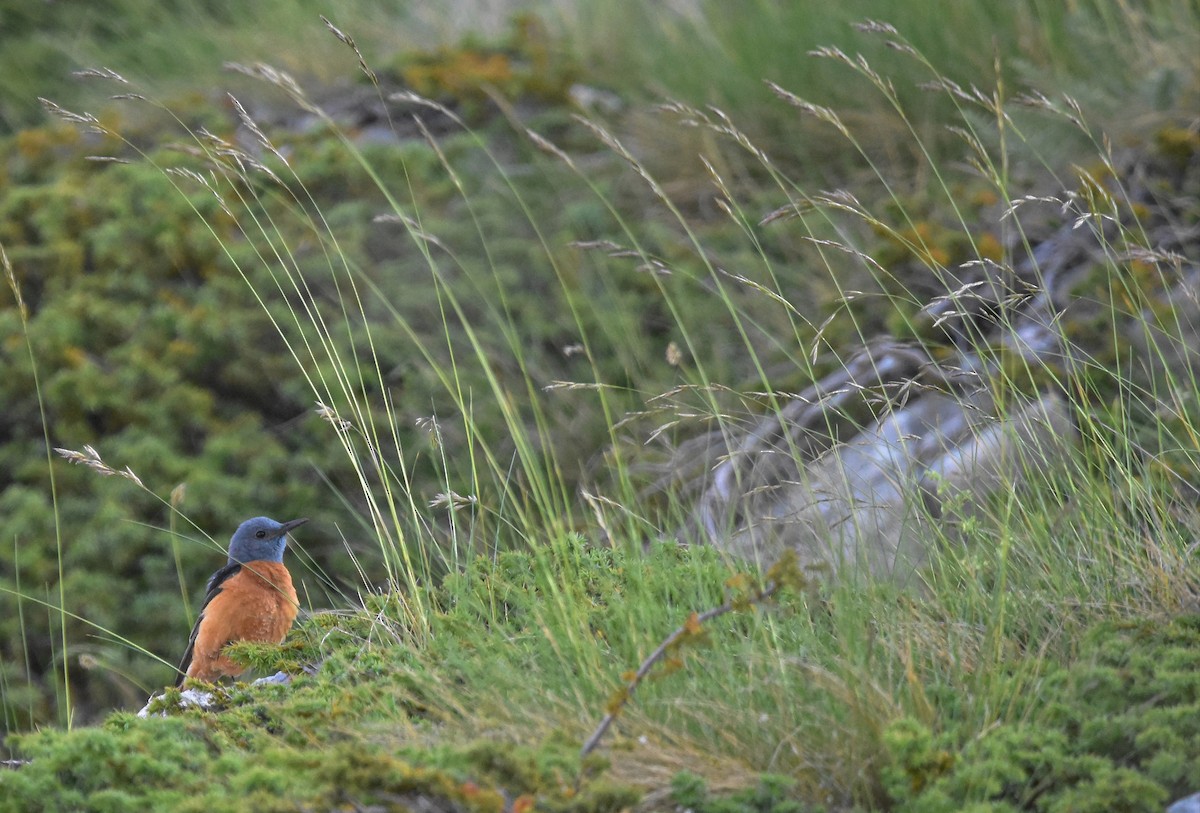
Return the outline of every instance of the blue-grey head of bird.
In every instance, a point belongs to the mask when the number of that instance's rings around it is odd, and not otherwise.
[[[257,561],[268,561],[281,562],[287,542],[287,535],[290,531],[307,522],[308,518],[303,518],[281,523],[266,517],[255,517],[242,523],[232,537],[229,548],[229,563],[247,563]]]

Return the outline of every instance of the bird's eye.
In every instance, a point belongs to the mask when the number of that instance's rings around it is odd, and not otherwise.
[[[256,538],[261,539],[266,538],[266,531],[259,529],[255,534]]]

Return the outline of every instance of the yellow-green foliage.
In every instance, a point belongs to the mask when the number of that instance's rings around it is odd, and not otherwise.
[[[671,785],[671,801],[678,809],[691,810],[697,813],[805,813],[821,811],[823,807],[806,805],[794,799],[791,794],[795,783],[787,777],[763,774],[757,786],[725,794],[712,794],[701,777],[685,771],[674,776]]]
[[[1127,467],[1114,489],[1106,468],[1163,444],[1189,456],[1195,420],[1183,409],[1160,423],[1142,392],[1127,413],[1124,336],[1113,341],[1112,318],[1146,308],[1151,323],[1169,316],[1151,263],[1099,263],[1084,288],[1098,309],[1064,328],[1087,345],[1092,368],[1030,376],[1004,358],[999,374],[1012,389],[1067,384],[1093,442],[1096,468],[1068,474],[1069,501],[1048,487],[963,524],[968,546],[947,551],[929,570],[930,601],[877,585],[835,585],[699,625],[697,611],[725,600],[730,572],[712,551],[641,545],[680,523],[637,500],[636,466],[612,472],[624,504],[576,499],[621,431],[620,417],[671,386],[705,401],[691,416],[711,417],[728,386],[754,390],[741,401],[770,405],[771,391],[834,368],[882,323],[905,337],[941,271],[1004,254],[993,227],[972,222],[999,197],[950,183],[911,146],[896,162],[934,193],[902,194],[880,173],[861,213],[826,204],[804,225],[761,228],[758,213],[806,194],[786,176],[812,155],[839,155],[810,177],[857,189],[858,175],[838,170],[882,153],[873,140],[855,152],[794,122],[795,108],[757,102],[768,54],[787,53],[784,82],[826,74],[795,70],[796,35],[816,6],[766,4],[663,27],[612,3],[621,43],[654,43],[603,55],[629,69],[669,89],[700,83],[702,100],[751,105],[778,145],[818,144],[767,162],[716,109],[691,143],[631,118],[630,152],[574,121],[564,101],[576,71],[533,18],[521,19],[507,48],[455,45],[400,61],[397,72],[420,91],[456,108],[481,129],[461,134],[439,118],[435,147],[416,138],[357,151],[336,135],[293,122],[274,138],[288,162],[258,150],[279,181],[226,148],[214,167],[196,149],[245,136],[227,110],[192,98],[178,115],[217,134],[132,130],[147,156],[111,137],[51,127],[20,133],[0,146],[0,232],[30,319],[0,287],[0,510],[9,539],[0,548],[0,693],[5,729],[28,730],[67,710],[62,682],[70,680],[77,724],[131,706],[174,675],[115,635],[174,660],[191,621],[184,607],[222,557],[215,547],[167,537],[165,506],[127,481],[46,460],[44,445],[98,445],[115,468],[131,467],[158,494],[184,482],[183,512],[221,538],[250,513],[314,516],[300,541],[316,565],[294,568],[312,614],[284,646],[239,645],[237,656],[256,669],[303,673],[291,687],[221,688],[217,715],[179,709],[175,690],[160,703],[172,720],[111,716],[106,726],[15,737],[7,744],[31,764],[0,775],[0,809],[280,809],[443,804],[466,810],[618,810],[634,804],[639,790],[595,779],[603,765],[577,763],[577,743],[631,668],[682,622],[690,636],[624,709],[613,755],[631,750],[643,730],[664,745],[637,756],[713,757],[750,789],[712,794],[698,778],[679,778],[674,802],[705,813],[803,810],[797,797],[926,811],[1040,806],[1057,811],[1160,805],[1196,774],[1194,622],[1164,621],[1164,633],[1105,625],[1078,655],[1074,627],[1179,599],[1174,557],[1189,529]],[[926,38],[987,37],[987,46],[946,64],[1004,86],[1015,78],[999,38],[1015,35],[1060,69],[1089,44],[1047,50],[1063,18],[1050,5],[1033,17],[963,7],[955,22],[907,10]],[[385,468],[417,483],[395,499],[417,571],[407,594],[380,576],[386,547],[360,517]],[[529,125],[586,159],[586,180],[485,112],[493,87]],[[929,71],[899,43],[875,40],[907,101]],[[1106,163],[1080,178],[1080,200],[1099,210],[1122,206]],[[1195,134],[1168,128],[1158,142],[1176,169],[1190,166]],[[960,118],[986,141],[996,112],[987,103]],[[319,399],[344,419],[348,450],[312,408]],[[980,168],[1007,196],[1015,164]],[[469,496],[453,513],[426,510],[436,494]],[[1139,247],[1134,204],[1117,250]],[[136,160],[130,166],[81,160],[92,152]],[[881,112],[868,107],[854,130],[874,130]],[[594,382],[596,389],[555,390],[555,381]],[[647,68],[680,48],[674,71]],[[563,529],[584,530],[616,547],[599,547]],[[1131,440],[1114,453],[1109,425]],[[1146,521],[1166,538],[1145,543]]]
[[[85,147],[49,130],[0,145],[0,164],[8,168],[0,208],[0,234],[28,310],[27,332],[7,285],[0,292],[0,357],[7,372],[0,387],[7,414],[0,447],[0,506],[11,532],[0,558],[3,589],[25,592],[25,599],[0,594],[0,661],[10,688],[47,670],[62,642],[54,639],[39,600],[57,603],[54,519],[40,408],[34,388],[30,351],[36,356],[50,444],[78,449],[93,443],[119,468],[132,467],[161,495],[186,482],[184,509],[200,526],[222,539],[247,515],[308,515],[328,492],[317,469],[337,481],[347,471],[344,458],[325,436],[325,425],[311,413],[312,401],[269,317],[233,272],[219,240],[236,252],[237,232],[210,193],[177,194],[154,167],[82,162]],[[68,634],[71,676],[84,712],[121,703],[170,678],[166,669],[103,637],[87,621],[174,660],[188,629],[169,534],[152,528],[169,522],[164,506],[126,481],[55,463],[64,540],[64,591],[70,598]],[[222,559],[217,547],[190,541],[180,545],[186,583],[194,596]],[[53,683],[38,696],[5,692],[6,727],[25,727],[45,717]],[[319,562],[332,552],[327,544],[315,543]],[[52,162],[40,159],[50,149],[60,152]]]
[[[590,548],[568,538],[537,552],[477,559],[463,576],[427,592],[434,611],[428,636],[417,643],[400,601],[377,595],[360,613],[320,614],[305,620],[286,648],[308,670],[288,685],[234,686],[220,690],[215,711],[179,710],[175,691],[160,705],[171,717],[141,720],[128,713],[113,714],[103,726],[14,736],[6,744],[27,765],[0,773],[0,810],[244,809],[249,803],[267,810],[399,803],[424,797],[487,813],[524,796],[524,805],[566,813],[606,813],[634,804],[643,790],[610,777],[608,761],[595,755],[580,763],[578,747],[611,684],[691,609],[719,601],[728,571],[710,551],[657,547],[647,556]],[[719,739],[754,731],[762,746],[738,751],[742,790],[712,791],[699,775],[679,774],[670,785],[673,803],[706,813],[808,813],[819,793],[802,754],[792,759],[772,741],[814,743],[832,721],[857,744],[858,761],[826,767],[827,784],[857,776],[860,804],[916,813],[968,810],[1160,810],[1164,801],[1184,794],[1200,766],[1200,615],[1093,625],[1075,652],[1057,651],[1043,663],[1036,696],[1024,697],[1024,712],[974,730],[963,713],[971,700],[929,683],[937,714],[918,704],[893,719],[862,717],[863,684],[847,692],[828,679],[812,680],[847,657],[856,643],[826,635],[850,601],[896,606],[897,596],[877,591],[871,597],[838,592],[810,618],[794,593],[765,608],[724,618],[678,669],[642,687],[626,725],[605,750],[616,760],[656,720],[679,742],[698,742],[706,733],[705,720],[679,711],[721,705]],[[896,663],[886,643],[871,639],[868,678],[875,692]],[[812,667],[775,670],[754,654],[768,638]],[[740,684],[725,682],[724,674],[763,678]],[[758,774],[751,768],[769,763],[783,775]],[[994,678],[1020,688],[1017,671]],[[553,607],[561,594],[570,607]]]
[[[185,482],[184,513],[222,542],[242,518],[259,514],[315,517],[301,543],[328,575],[358,581],[335,528],[348,535],[354,554],[371,570],[379,549],[357,520],[363,496],[336,434],[313,412],[317,395],[286,346],[298,340],[293,297],[279,294],[273,244],[287,246],[325,317],[340,319],[339,281],[316,241],[325,239],[262,178],[247,179],[240,192],[258,188],[268,199],[240,206],[227,186],[233,219],[209,189],[139,160],[126,164],[87,162],[84,155],[117,150],[112,139],[82,143],[75,130],[55,125],[0,142],[0,235],[29,314],[27,334],[8,286],[0,286],[0,392],[6,421],[0,433],[0,504],[10,541],[0,548],[0,588],[27,594],[0,593],[0,667],[5,681],[4,726],[22,729],[48,717],[55,693],[54,664],[63,645],[42,602],[57,603],[53,508],[30,350],[38,366],[50,445],[78,449],[92,443],[117,469],[132,468],[160,496]],[[387,390],[402,441],[415,459],[420,505],[447,486],[467,494],[481,489],[463,477],[476,467],[462,455],[462,415],[437,378],[464,346],[456,318],[447,312],[420,252],[399,226],[371,223],[388,206],[366,173],[331,136],[297,142],[292,160],[308,191],[320,199],[347,262],[368,271],[377,291],[364,302],[372,332],[351,323],[334,332],[342,359],[353,359],[356,392],[370,405],[370,423],[384,426],[382,393]],[[97,627],[127,638],[170,661],[178,658],[191,621],[183,605],[170,534],[153,529],[171,522],[165,505],[129,483],[56,461],[59,513],[64,531],[64,591],[70,598],[66,648],[77,710],[85,715],[133,698],[172,679],[169,669],[95,634]],[[560,353],[579,336],[568,306],[546,307],[562,295],[524,215],[501,196],[489,196],[474,207],[489,242],[490,266],[448,174],[429,145],[411,144],[370,155],[375,170],[393,189],[412,184],[430,231],[464,247],[464,267],[446,270],[491,353],[501,384],[519,393],[527,384],[500,332],[510,318],[534,327],[535,344],[514,349],[537,368],[565,379],[581,373],[583,360]],[[193,602],[223,557],[215,546],[185,539],[179,544],[185,584]],[[472,189],[495,181],[494,171],[463,136],[447,138],[443,154],[460,166]],[[413,422],[432,413],[442,417],[449,472],[438,473],[427,434]],[[470,417],[475,430],[495,439],[508,434],[502,417],[481,405]],[[454,375],[466,392],[486,393],[482,368],[460,365]],[[314,380],[335,381],[335,364],[317,357],[307,370]],[[598,446],[605,431],[601,424],[570,436],[581,448]],[[300,576],[317,607],[328,603],[322,582],[312,573]],[[279,232],[254,233],[250,213],[274,218]],[[603,352],[613,376],[627,380],[620,355]],[[166,149],[149,156],[157,164],[179,165],[179,153]],[[577,296],[595,301],[593,283],[581,279]],[[431,355],[424,357],[403,325],[413,328]],[[21,689],[28,676],[41,686],[36,693]]]
[[[812,313],[800,334],[784,309],[762,308],[762,294],[732,286],[714,296],[710,274],[684,235],[652,218],[638,231],[647,251],[669,264],[669,277],[639,270],[642,258],[612,258],[566,245],[576,238],[629,240],[591,195],[563,195],[570,174],[497,127],[478,135],[445,135],[437,152],[419,141],[370,150],[364,156],[383,184],[422,216],[422,229],[455,250],[425,256],[399,225],[373,219],[390,209],[367,171],[337,139],[322,134],[284,137],[297,178],[283,175],[287,190],[312,193],[339,242],[331,268],[328,239],[270,182],[255,173],[223,191],[231,205],[228,213],[208,188],[139,161],[129,165],[84,162],[82,156],[116,143],[81,144],[72,131],[52,126],[0,145],[0,233],[31,315],[27,337],[7,288],[0,288],[0,391],[8,420],[0,444],[0,507],[15,545],[0,546],[3,586],[30,598],[0,595],[0,630],[6,727],[21,729],[49,717],[61,669],[55,616],[36,601],[57,602],[52,506],[27,338],[39,365],[51,444],[77,448],[94,443],[117,468],[130,467],[160,495],[186,482],[185,513],[220,540],[244,517],[260,513],[315,516],[300,541],[322,569],[353,584],[358,580],[333,531],[341,527],[369,572],[378,545],[358,524],[359,485],[331,428],[312,412],[316,397],[271,319],[297,340],[296,295],[276,288],[276,247],[298,268],[319,311],[334,324],[337,352],[354,362],[356,385],[377,428],[393,421],[418,488],[418,506],[448,488],[495,506],[504,488],[524,494],[527,472],[515,472],[516,482],[481,482],[478,444],[467,442],[467,431],[496,445],[497,457],[510,459],[512,427],[494,403],[496,394],[520,404],[517,418],[537,434],[543,465],[567,495],[553,519],[580,525],[589,515],[570,504],[584,464],[611,438],[602,405],[618,415],[691,374],[667,364],[663,351],[686,330],[695,356],[713,381],[745,381],[747,347],[728,339],[740,308],[755,315],[751,343],[798,378],[797,348],[806,348],[827,304],[804,292],[821,283],[783,274],[779,289]],[[64,538],[64,590],[71,599],[67,654],[76,701],[85,715],[135,699],[172,678],[169,668],[94,635],[96,623],[173,662],[189,627],[168,535],[145,526],[167,524],[166,508],[130,483],[55,463]],[[899,276],[888,298],[858,297],[855,319],[836,319],[823,334],[832,347],[852,347],[878,315],[905,322],[920,301]],[[966,241],[916,201],[910,207],[927,249],[949,251],[954,262],[992,252],[984,235]],[[734,225],[722,219],[703,223],[703,234],[724,266],[751,276],[765,267]],[[1156,278],[1132,267],[1126,276],[1098,267],[1094,299],[1116,303],[1118,294],[1154,299]],[[193,601],[222,555],[213,547],[186,541],[180,546],[184,580]],[[525,543],[505,520],[480,511],[470,537],[506,547]],[[477,136],[514,153],[535,172],[506,178],[478,146]],[[364,288],[365,324],[344,317],[344,259]],[[1113,304],[1099,309],[1093,323],[1064,322],[1072,339],[1109,339]],[[802,257],[779,228],[761,237],[771,260],[788,269]],[[622,205],[640,206],[615,159],[597,172]],[[1083,386],[1105,403],[1119,379],[1093,364],[1083,371]],[[602,395],[540,392],[552,380],[598,381],[614,386]],[[301,580],[316,607],[342,603],[301,567]],[[310,376],[332,380],[336,364],[320,356],[302,360]],[[876,251],[885,259],[905,221],[900,210]],[[545,115],[568,139],[586,140],[560,113]],[[968,212],[980,212],[994,201],[964,188]],[[442,420],[436,439],[414,421],[432,413]],[[250,215],[270,215],[274,231],[255,233]],[[162,165],[187,163],[175,150],[150,155]],[[1189,471],[1188,455],[1180,452],[1164,463]],[[482,356],[464,338],[463,321],[472,325]],[[239,205],[234,190],[263,195]],[[586,339],[589,353],[564,353]],[[442,539],[440,516],[427,525]],[[394,414],[381,414],[384,392]],[[1091,352],[1104,362],[1103,340]],[[1179,437],[1192,426],[1180,416]]]
[[[1169,126],[1160,129],[1155,135],[1156,146],[1161,154],[1173,161],[1182,169],[1200,150],[1200,134],[1193,129],[1174,126]]]
[[[334,430],[313,411],[318,400],[355,419],[350,444],[366,459],[362,435],[397,436],[422,507],[445,490],[474,495],[482,505],[506,504],[500,493],[542,476],[517,470],[517,481],[491,481],[477,438],[486,439],[497,459],[513,457],[512,420],[525,427],[545,454],[529,461],[561,482],[562,504],[539,509],[572,526],[572,498],[587,461],[612,438],[606,421],[679,381],[681,372],[663,359],[667,342],[677,336],[666,295],[689,321],[708,374],[732,381],[743,356],[709,326],[730,321],[727,305],[706,286],[707,271],[682,234],[660,225],[648,228],[645,249],[670,260],[675,274],[661,280],[639,268],[641,257],[614,258],[568,245],[579,238],[627,240],[620,226],[592,192],[563,194],[572,175],[500,124],[481,134],[449,133],[433,148],[419,140],[365,151],[369,172],[332,133],[274,134],[288,150],[291,172],[277,164],[281,185],[256,172],[225,183],[179,149],[161,148],[142,158],[115,140],[51,126],[0,142],[0,236],[29,312],[27,333],[8,287],[0,285],[0,393],[7,421],[0,437],[0,505],[11,544],[0,546],[0,588],[0,608],[5,727],[23,729],[50,717],[61,689],[63,650],[77,711],[86,718],[172,680],[171,669],[110,640],[116,634],[173,663],[191,626],[179,582],[193,604],[223,555],[179,521],[179,573],[165,505],[128,482],[46,458],[30,353],[36,358],[50,444],[74,449],[93,444],[116,469],[131,468],[158,496],[186,483],[181,511],[220,542],[248,515],[313,516],[299,542],[334,582],[356,584],[360,578],[340,545],[342,533],[373,581],[379,545],[362,523],[360,483]],[[525,544],[506,519],[481,510],[455,544]],[[57,628],[58,580],[48,464],[55,466],[69,620],[65,647]],[[375,218],[395,213],[377,186],[377,178],[443,247],[428,256],[399,223]],[[281,273],[293,269],[313,309],[330,325],[335,360],[321,351],[300,297]],[[596,142],[561,109],[542,112],[540,123],[592,150]],[[516,47],[539,72],[553,61],[535,26],[523,26]],[[218,135],[232,136],[234,121],[204,105],[179,111],[184,120],[205,120]],[[317,607],[340,604],[310,568],[298,567],[303,589]],[[541,391],[554,380],[600,381],[614,386],[600,394]],[[628,182],[628,168],[613,156],[596,172],[601,189]],[[434,577],[449,554],[429,544],[414,557]],[[422,521],[403,512],[414,531],[445,540],[441,514]],[[161,143],[173,137],[160,117],[149,134],[130,124],[132,141]],[[321,390],[346,370],[361,412],[348,408],[345,392]],[[511,154],[523,169],[514,180],[480,146]],[[736,230],[723,220],[710,226],[722,246]],[[163,168],[197,169],[214,187]],[[108,153],[133,163],[90,162],[84,156]],[[415,424],[432,414],[440,420],[436,433]],[[758,320],[787,330],[782,312]],[[517,405],[511,418],[498,409],[497,398]],[[748,303],[755,294],[738,289],[730,296]],[[382,463],[399,467],[394,448]],[[586,340],[589,353],[566,353]]]
[[[408,809],[425,805],[445,805],[471,813],[503,813],[507,799],[526,798],[540,809],[570,813],[609,813],[638,801],[639,792],[600,780],[587,782],[576,792],[568,745],[548,743],[540,748],[483,742],[431,751],[387,747],[347,732],[315,748],[311,738],[301,747],[288,746],[271,732],[272,718],[263,710],[239,732],[223,717],[139,720],[129,715],[113,715],[104,726],[68,734],[25,735],[17,745],[32,761],[18,771],[7,771],[1,780],[0,811],[27,813],[62,810],[99,811],[163,810],[188,811],[286,811],[381,805],[386,809]],[[275,718],[274,723],[288,728],[289,722]]]
[[[277,810],[359,804],[413,804],[421,798],[450,803],[463,810],[498,813],[514,800],[559,813],[608,813],[636,803],[641,791],[606,778],[604,759],[579,760],[579,741],[561,733],[546,733],[535,709],[525,724],[514,724],[521,706],[512,706],[513,718],[488,720],[496,702],[528,703],[531,688],[545,700],[582,691],[599,676],[580,672],[585,653],[564,651],[565,638],[546,637],[547,625],[562,621],[546,609],[558,590],[566,591],[584,623],[624,657],[632,657],[644,636],[627,628],[633,606],[656,611],[678,599],[690,605],[719,598],[724,570],[709,550],[693,556],[662,548],[649,567],[626,569],[624,556],[567,540],[539,555],[507,553],[491,564],[482,557],[464,575],[429,593],[437,608],[431,638],[419,649],[406,634],[403,607],[389,597],[374,597],[363,613],[318,615],[304,621],[289,647],[297,661],[316,670],[289,686],[233,687],[218,691],[217,712],[180,711],[174,689],[153,710],[168,710],[172,717],[141,720],[125,712],[112,715],[102,727],[14,736],[7,745],[29,764],[0,774],[0,811],[78,809]],[[462,731],[508,731],[493,741],[462,735]],[[438,730],[460,732],[424,746]],[[532,675],[542,682],[541,690],[529,685]]]
[[[1075,662],[1051,672],[1038,688],[1044,711],[1025,721],[1002,725],[963,745],[953,731],[935,737],[927,727],[909,718],[892,723],[884,737],[890,760],[882,775],[897,810],[919,813],[949,813],[989,804],[988,810],[1105,811],[1160,811],[1166,802],[1192,792],[1200,763],[1200,615],[1131,623],[1104,623],[1089,632]]]
[[[568,92],[579,71],[552,41],[542,21],[532,13],[517,15],[508,43],[498,46],[487,45],[472,39],[454,45],[407,55],[399,61],[397,71],[406,86],[422,96],[462,106],[469,118],[477,120],[489,93],[495,93],[508,100],[533,99],[558,105],[568,102]]]

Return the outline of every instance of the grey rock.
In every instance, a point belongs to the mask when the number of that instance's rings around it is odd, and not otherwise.
[[[1200,813],[1200,793],[1196,793],[1180,799],[1173,803],[1166,809],[1166,813]]]

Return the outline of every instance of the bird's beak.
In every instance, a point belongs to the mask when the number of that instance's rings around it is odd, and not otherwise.
[[[308,518],[301,518],[282,523],[282,526],[280,536],[286,535],[296,528],[308,522]]]

